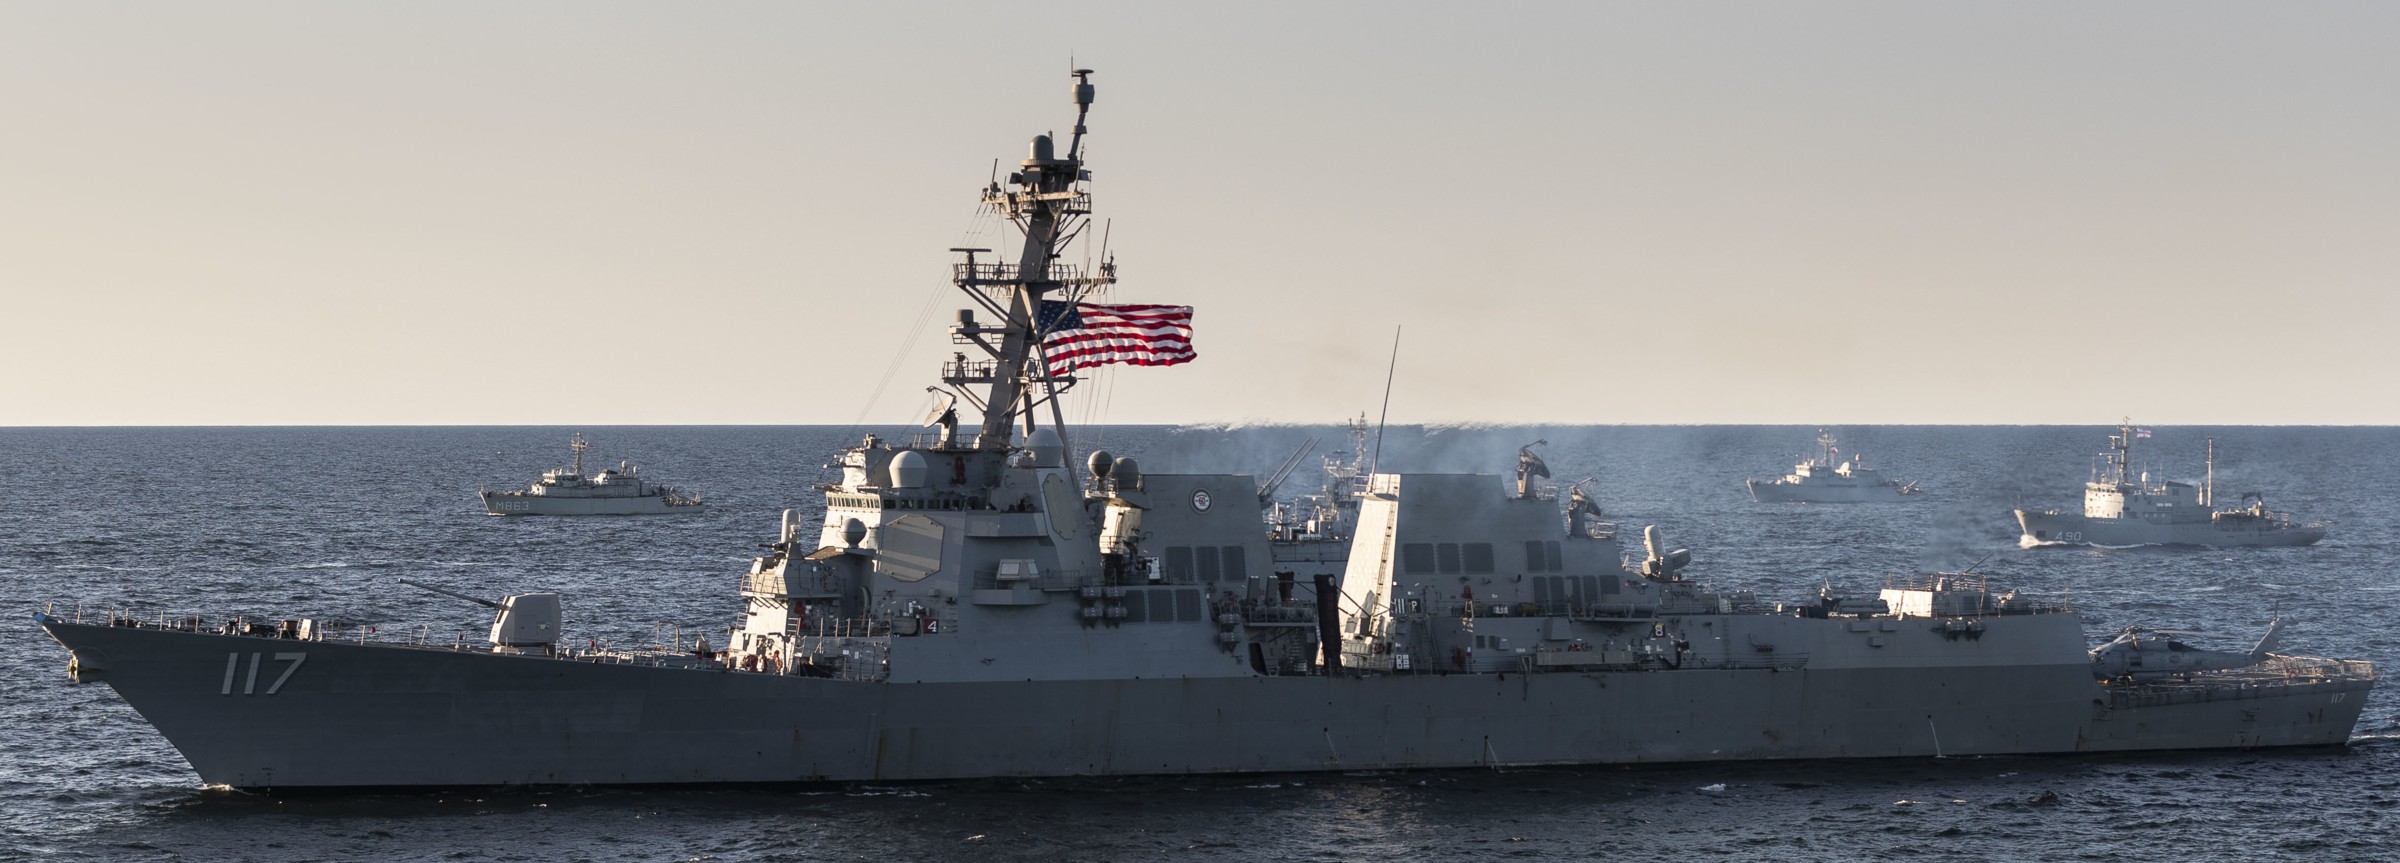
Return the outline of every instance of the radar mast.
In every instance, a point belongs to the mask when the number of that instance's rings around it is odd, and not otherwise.
[[[2106,480],[2113,485],[2123,486],[2130,483],[2133,473],[2130,467],[2131,461],[2132,440],[2137,436],[2138,429],[2131,424],[2130,417],[2122,420],[2117,434],[2110,437],[2110,452],[2104,454],[2107,466]]]
[[[1045,328],[1057,322],[1043,320],[1043,301],[1054,298],[1068,302],[1115,282],[1113,263],[1104,261],[1095,275],[1077,266],[1059,263],[1064,248],[1089,225],[1090,201],[1080,150],[1094,93],[1089,69],[1076,69],[1071,93],[1078,112],[1068,152],[1060,159],[1049,134],[1035,136],[1020,170],[985,187],[981,203],[1014,224],[1023,236],[1012,262],[977,259],[990,249],[953,249],[965,258],[954,266],[953,284],[1001,322],[997,326],[977,323],[973,309],[962,310],[951,328],[954,343],[979,347],[990,359],[975,361],[960,353],[944,370],[943,380],[983,411],[983,420],[972,449],[1005,450],[1019,416],[1028,437],[1037,429],[1036,408],[1047,401],[1052,422],[1064,440],[1065,427],[1057,396],[1076,381],[1072,375],[1052,375],[1040,344]],[[980,398],[970,387],[983,388]]]

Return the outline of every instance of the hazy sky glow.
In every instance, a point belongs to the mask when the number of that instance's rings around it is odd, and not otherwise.
[[[1335,421],[1379,404],[1394,326],[1404,326],[1393,421],[1822,423],[2400,423],[2400,299],[2400,4],[2029,3],[1939,4],[923,4],[21,3],[0,4],[0,425],[173,424],[847,423],[913,421],[948,345],[947,247],[1007,243],[974,202],[994,160],[1019,161],[1031,134],[1070,127],[1069,62],[1098,69],[1089,158],[1124,280],[1116,299],[1196,305],[1196,364],[1112,372],[1070,414],[1104,422]]]

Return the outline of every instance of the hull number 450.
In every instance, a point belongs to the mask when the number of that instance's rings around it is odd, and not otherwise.
[[[228,653],[220,695],[233,695],[238,677],[240,678],[242,695],[257,695],[262,662],[266,655],[258,652],[249,653],[246,664],[247,670],[243,672],[243,655],[238,652]],[[263,694],[274,695],[306,661],[306,652],[278,652],[271,655],[273,662],[289,662],[269,683]]]

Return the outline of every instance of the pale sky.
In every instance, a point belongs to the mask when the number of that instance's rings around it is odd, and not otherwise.
[[[994,158],[1013,165],[1033,134],[1071,127],[1069,63],[1097,69],[1088,159],[1123,279],[1113,300],[1194,304],[1198,361],[1169,369],[1125,369],[1085,387],[1070,415],[1104,422],[1335,421],[1379,406],[1394,327],[1405,327],[1391,405],[1393,422],[1772,423],[2400,423],[2400,5],[2389,3],[955,3],[0,3],[0,425],[805,423],[912,422],[949,346],[948,247],[1008,242],[975,217]]]

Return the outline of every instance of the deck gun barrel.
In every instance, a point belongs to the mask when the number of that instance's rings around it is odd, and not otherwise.
[[[506,608],[502,603],[467,595],[436,586],[401,578],[399,583],[470,602],[497,610]]]

